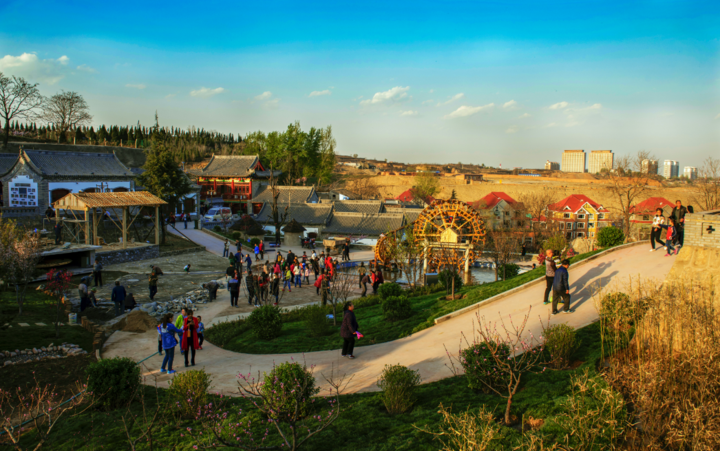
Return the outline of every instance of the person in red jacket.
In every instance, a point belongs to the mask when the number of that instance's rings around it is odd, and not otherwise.
[[[182,340],[181,341],[181,347],[184,352],[185,358],[185,367],[188,367],[188,361],[191,353],[191,358],[190,362],[192,366],[195,366],[195,355],[196,351],[199,347],[199,342],[198,333],[199,323],[198,319],[193,316],[193,311],[188,309],[186,312],[186,316],[184,319]]]

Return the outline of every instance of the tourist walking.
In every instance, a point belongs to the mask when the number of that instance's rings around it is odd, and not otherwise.
[[[264,260],[264,240],[261,239],[260,244],[259,242],[258,247],[261,261],[262,260]]]
[[[181,347],[185,352],[185,367],[188,367],[190,361],[191,366],[195,366],[195,358],[196,350],[199,346],[198,329],[198,320],[193,315],[193,311],[189,309],[187,311],[187,315],[184,320],[182,341],[181,343]]]
[[[304,262],[302,264],[302,270],[305,282],[308,286],[310,283],[309,279],[310,271],[308,265],[308,263]]]
[[[561,267],[555,270],[553,278],[553,290],[552,313],[554,315],[558,314],[557,305],[560,298],[562,298],[564,303],[564,313],[573,313],[570,309],[569,280],[569,275],[568,271],[569,263],[569,259],[563,259],[561,263]]]
[[[377,294],[378,290],[378,288],[383,282],[384,284],[384,278],[380,269],[378,269],[375,273],[375,278],[373,282],[373,294]]]
[[[255,287],[254,278],[251,270],[249,270],[246,277],[246,288],[248,292],[248,297],[249,295],[248,301],[249,305],[253,306],[253,302],[255,295]]]
[[[341,326],[340,334],[343,339],[342,356],[351,359],[355,358],[353,354],[356,334],[360,336],[358,330],[359,326],[354,313],[354,307],[352,302],[349,301],[345,303],[343,319]]]
[[[187,213],[184,213],[183,216],[184,228],[187,229],[189,216]]]
[[[274,305],[278,305],[279,302],[280,280],[279,274],[275,273],[274,273],[272,277],[273,277],[271,287],[271,292],[275,297],[275,301]]]
[[[294,285],[297,288],[302,286],[301,273],[301,269],[298,263],[296,262],[293,267]]]
[[[544,303],[546,306],[549,302],[549,296],[553,287],[555,272],[558,269],[553,259],[553,250],[549,248],[546,252],[545,262],[546,270],[545,278],[546,282],[546,288],[544,294]]]
[[[662,229],[661,225],[665,224],[665,219],[662,208],[657,208],[656,211],[651,228],[650,238],[651,244],[651,252],[656,250],[655,242],[659,243],[663,247],[665,246],[665,242],[661,241]]]
[[[349,240],[346,240],[343,246],[343,252],[342,261],[349,261],[350,259],[350,244]]]
[[[367,270],[364,264],[364,262],[361,262],[361,264],[359,268],[358,267],[359,281],[359,287],[362,287],[362,281],[366,274]]]
[[[184,321],[187,314],[187,310],[186,308],[182,308],[180,314],[176,319],[175,322],[175,327],[180,330],[182,334],[182,329],[184,326]],[[182,346],[181,346],[180,351],[182,355],[184,351],[184,350]],[[178,340],[181,340],[181,335],[180,333],[178,336]]]
[[[198,350],[203,350],[202,345],[204,341],[204,325],[202,321],[202,317],[198,316],[197,318],[198,322],[198,339],[199,343]]]
[[[327,302],[330,296],[330,280],[326,272],[321,279],[321,302],[323,306],[327,305]]]
[[[153,301],[154,299],[155,294],[156,296],[158,290],[157,286],[158,282],[158,277],[154,269],[153,269],[150,274],[148,279],[149,287],[150,300]]]
[[[247,267],[247,271],[249,272],[251,271],[252,261],[250,254],[247,254],[245,260]]]
[[[239,251],[234,254],[235,258],[235,262],[234,266],[236,270],[241,274],[242,260],[243,262],[242,253]]]
[[[175,335],[181,335],[182,331],[172,324],[172,313],[167,313],[163,318],[161,325],[159,326],[160,338],[161,336],[160,343],[165,353],[161,368],[161,373],[173,374],[176,372],[172,369],[173,364],[175,347],[177,343]]]
[[[665,243],[667,252],[665,256],[671,256],[677,253],[673,245],[675,240],[679,239],[679,233],[675,227],[676,223],[673,217],[668,218],[668,224],[659,226],[663,229],[666,229],[666,241]]]
[[[228,257],[229,255],[229,248],[230,248],[228,239],[226,239],[223,246],[223,257]]]
[[[282,291],[285,291],[286,286],[287,287],[289,292],[291,292],[293,275],[289,267],[285,271],[284,275],[285,277]]]
[[[239,296],[240,284],[239,280],[234,274],[228,282],[228,288],[230,292],[230,297],[231,307],[238,307],[238,300]]]
[[[260,251],[259,246],[257,243],[254,247],[255,260],[256,262],[260,260],[259,255],[260,257]]]
[[[365,297],[367,292],[367,285],[368,283],[372,283],[370,276],[366,274],[362,277],[361,281],[361,285],[362,289],[361,297]]]
[[[118,316],[123,313],[123,309],[124,301],[126,296],[126,292],[125,287],[121,285],[119,280],[115,280],[115,286],[112,291],[111,295],[111,299],[115,306],[115,315]]]
[[[237,239],[235,243],[236,247],[236,251],[239,253],[241,253],[241,243],[240,239]]]
[[[671,214],[671,218],[674,219],[674,226],[676,230],[677,240],[680,247],[684,246],[684,220],[687,213],[686,207],[682,206],[682,202],[680,200],[676,200],[676,205],[673,209]]]
[[[103,284],[102,279],[102,273],[103,267],[100,260],[100,257],[96,257],[95,260],[95,264],[93,269],[93,273],[95,285],[95,287],[102,287]]]

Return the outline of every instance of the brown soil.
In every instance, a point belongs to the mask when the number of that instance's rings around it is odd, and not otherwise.
[[[154,329],[159,322],[145,312],[138,310],[134,310],[126,316],[127,317],[120,321],[118,330],[121,330],[127,332],[145,332]]]

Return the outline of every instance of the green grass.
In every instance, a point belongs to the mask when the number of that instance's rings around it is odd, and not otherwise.
[[[463,375],[423,385],[417,389],[417,403],[409,413],[395,415],[388,414],[377,393],[364,393],[340,396],[342,415],[330,428],[309,441],[303,449],[308,451],[341,450],[364,451],[399,451],[434,450],[439,448],[439,443],[418,428],[435,428],[439,421],[438,407],[441,403],[455,412],[477,411],[481,405],[494,412],[498,421],[502,416],[506,400],[499,396],[480,393],[469,389]],[[601,354],[599,324],[595,323],[577,331],[582,344],[575,352],[572,360],[582,364],[571,370],[550,370],[525,376],[521,389],[514,399],[512,413],[519,418],[531,416],[545,419],[547,425],[541,430],[546,444],[560,440],[558,428],[553,426],[553,419],[563,412],[562,402],[570,393],[571,376],[588,370],[592,376],[597,375],[596,367]],[[52,448],[60,450],[99,449],[110,446],[126,449],[127,441],[120,416],[126,411],[101,412],[89,409],[78,415],[68,417],[52,438]],[[190,450],[195,444],[185,431],[187,427],[198,429],[198,424],[191,421],[178,421],[167,415],[162,417],[153,436],[164,449]],[[234,414],[229,418],[234,422],[253,418],[257,437],[264,435],[266,424],[252,407],[248,399],[232,399],[233,406],[242,408],[247,416],[239,418]],[[502,427],[500,438],[491,449],[496,450],[514,449],[522,436],[516,428]],[[148,407],[155,405],[155,388],[146,387]],[[141,412],[141,404],[136,401],[131,410],[135,415]],[[269,444],[277,443],[274,431],[270,427]],[[167,392],[160,389],[159,394],[162,401]]]
[[[64,342],[76,344],[89,352],[92,351],[93,334],[79,326],[60,326],[60,337],[56,337],[54,323],[56,316],[56,300],[31,286],[27,292],[22,315],[18,315],[18,307],[14,292],[6,291],[0,292],[0,318],[1,324],[9,323],[12,327],[0,329],[0,351],[32,348],[46,346],[53,344],[58,345]],[[61,306],[61,313],[60,322],[67,323],[68,318]],[[28,327],[21,327],[17,323],[28,323]],[[46,324],[45,326],[36,326],[38,322]]]
[[[546,270],[543,266],[508,280],[489,283],[478,286],[463,287],[458,293],[465,294],[465,298],[452,301],[444,300],[444,292],[412,297],[413,315],[406,319],[395,322],[387,321],[384,317],[378,299],[370,298],[356,302],[355,314],[364,338],[357,341],[355,346],[364,346],[391,341],[410,335],[434,325],[434,320],[439,317],[477,303],[543,276]],[[233,325],[224,325],[226,334],[235,335],[231,340],[224,336],[222,340],[217,340],[213,328],[208,329],[205,339],[230,351],[254,354],[294,353],[338,349],[342,347],[342,339],[339,335],[339,326],[333,326],[331,334],[323,337],[311,337],[304,323],[296,312],[285,316],[281,335],[273,340],[261,340],[241,322],[234,323],[237,328],[234,334],[226,330]],[[575,263],[599,252],[595,251],[571,258],[571,262]]]

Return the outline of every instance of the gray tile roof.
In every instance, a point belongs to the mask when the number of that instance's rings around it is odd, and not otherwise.
[[[15,163],[18,159],[18,153],[0,153],[0,175],[4,175],[12,169]]]
[[[424,209],[416,208],[418,209],[412,208],[403,208],[401,209],[393,210],[393,213],[394,212],[398,211],[403,213],[407,219],[407,223],[411,223],[417,220],[423,210]]]
[[[404,216],[400,214],[386,213],[367,214],[357,213],[334,213],[329,225],[322,231],[325,234],[342,234],[365,235],[376,236],[401,227],[404,221]]]
[[[381,213],[383,210],[383,205],[382,201],[366,200],[346,200],[344,201],[334,201],[333,203],[335,212],[359,213],[372,214]],[[324,199],[324,203],[331,202]]]
[[[280,193],[278,200],[278,204],[297,203],[304,203],[310,201],[315,197],[314,187],[300,186],[278,186]],[[272,192],[269,185],[261,185],[256,193],[254,193],[252,200],[253,203],[265,203],[272,202]]]
[[[332,204],[295,203],[277,205],[281,214],[285,211],[285,207],[288,206],[286,223],[293,219],[302,225],[326,225],[332,212]],[[257,216],[257,221],[262,224],[272,224],[272,209],[270,203],[265,203],[262,209]]]
[[[24,150],[25,153],[34,167],[44,175],[50,177],[56,176],[75,177],[134,177],[133,172],[121,163],[114,153],[75,152],[34,150]]]
[[[243,177],[252,175],[258,162],[258,156],[236,155],[214,155],[205,167],[201,169],[190,169],[187,171],[196,176],[224,176]]]

